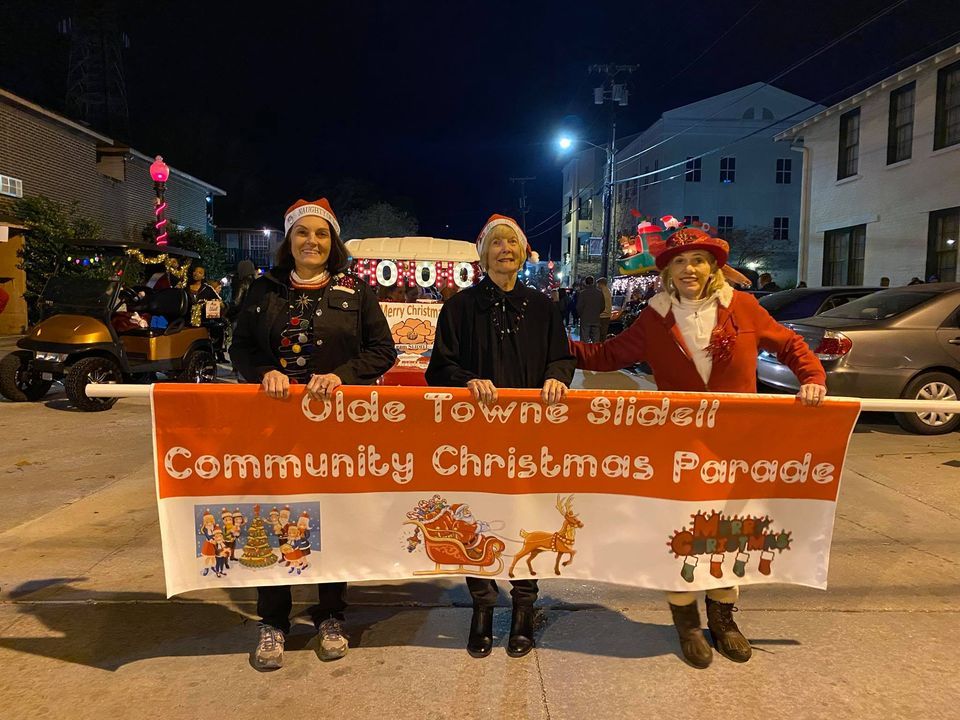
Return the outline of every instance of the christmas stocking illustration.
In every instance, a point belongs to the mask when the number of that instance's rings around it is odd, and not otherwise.
[[[758,569],[761,574],[766,575],[771,575],[771,564],[775,554],[771,551],[762,551]]]
[[[739,577],[744,577],[746,564],[749,562],[750,556],[748,553],[738,552],[733,569],[734,574]]]
[[[710,574],[718,579],[723,577],[723,571],[722,564],[725,556],[721,553],[711,555],[710,566]]]
[[[694,582],[694,572],[699,560],[699,558],[695,556],[687,556],[684,560],[683,566],[681,570],[681,575],[683,579],[689,583]]]

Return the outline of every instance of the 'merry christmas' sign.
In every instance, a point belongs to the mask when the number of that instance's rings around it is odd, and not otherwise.
[[[465,389],[344,387],[328,402],[314,402],[297,386],[286,401],[269,400],[256,386],[187,386],[171,384],[153,386],[156,474],[167,589],[170,595],[201,588],[460,575],[594,579],[668,591],[779,581],[825,588],[835,507],[847,444],[859,411],[856,403],[832,403],[820,408],[803,407],[791,397],[595,391],[572,392],[564,403],[545,407],[535,391],[502,390],[496,406],[475,404]]]

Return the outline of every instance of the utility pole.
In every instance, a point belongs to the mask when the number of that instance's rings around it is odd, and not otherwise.
[[[526,235],[526,217],[529,210],[527,203],[527,196],[525,190],[525,186],[526,182],[535,181],[537,177],[511,177],[510,179],[511,183],[516,182],[520,182],[520,192],[521,192],[519,205],[522,219],[522,229]]]
[[[627,107],[629,99],[629,90],[626,84],[618,81],[618,76],[624,73],[631,74],[639,69],[640,65],[628,65],[597,64],[589,66],[588,72],[604,75],[602,85],[594,89],[594,103],[601,106],[607,101],[611,101],[611,140],[606,148],[607,164],[605,176],[603,202],[602,253],[600,274],[605,277],[608,273],[612,230],[613,189],[615,185],[616,129],[615,106]]]

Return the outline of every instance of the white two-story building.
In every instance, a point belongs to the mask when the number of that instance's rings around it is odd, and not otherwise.
[[[872,285],[888,277],[893,285],[906,284],[913,278],[957,281],[958,251],[960,247],[960,43],[881,81],[781,133],[778,137],[804,153],[798,277],[811,285]]]

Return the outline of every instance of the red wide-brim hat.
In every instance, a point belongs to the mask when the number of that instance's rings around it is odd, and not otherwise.
[[[729,244],[723,239],[713,237],[701,230],[694,228],[680,228],[661,242],[651,242],[649,250],[654,257],[658,269],[663,270],[674,257],[681,253],[696,250],[703,250],[712,254],[715,258],[719,267],[726,265],[729,255]]]

